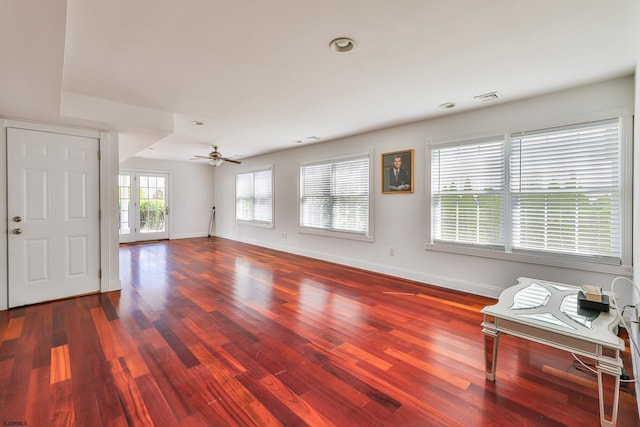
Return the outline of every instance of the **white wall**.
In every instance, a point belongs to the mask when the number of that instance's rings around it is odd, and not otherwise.
[[[2,226],[3,233],[0,233],[0,310],[6,310],[8,307],[8,254],[7,250],[8,242],[8,238],[7,196],[7,159],[6,155],[7,149],[6,132],[7,120],[0,120],[0,211],[0,223]]]
[[[107,277],[102,279],[102,292],[112,291],[121,289],[119,262],[119,236],[118,187],[119,141],[118,134],[113,132],[107,133],[102,132],[101,137],[100,183],[102,216],[101,223],[101,262],[103,271],[107,270]]]
[[[120,163],[120,170],[170,173],[169,201],[170,217],[169,239],[175,239],[207,236],[211,212],[214,202],[213,182],[214,168],[209,165],[198,162],[184,162],[156,160],[134,157]]]
[[[244,160],[242,165],[224,165],[215,170],[215,201],[218,213],[215,235],[419,281],[494,297],[503,289],[515,283],[518,276],[527,276],[573,284],[592,283],[608,288],[613,276],[607,274],[423,250],[428,234],[428,190],[425,186],[426,141],[458,137],[467,137],[540,128],[602,118],[603,113],[628,114],[634,110],[634,78],[627,77],[562,92],[432,119],[333,141],[300,147]],[[373,183],[374,243],[303,234],[298,232],[298,174],[300,162],[369,151],[374,153]],[[235,174],[274,165],[275,201],[275,227],[270,229],[235,223],[234,198]],[[415,149],[414,194],[380,194],[380,153]],[[395,256],[388,255],[391,247],[395,248]]]
[[[640,262],[640,115],[636,115],[634,122],[634,163],[637,167],[634,170],[634,227],[633,231],[634,251],[634,282],[636,289],[640,290],[640,268],[639,270]],[[640,378],[640,353],[634,348],[632,348],[634,366],[632,378]],[[635,100],[635,104],[640,106],[640,75],[636,71]],[[630,335],[635,336],[636,344],[640,345],[640,334],[638,322],[631,325]],[[635,293],[633,303],[640,304],[639,291]],[[640,395],[640,382],[635,382],[636,396]],[[640,398],[637,403],[640,411]],[[640,61],[636,69],[638,70],[640,66]]]

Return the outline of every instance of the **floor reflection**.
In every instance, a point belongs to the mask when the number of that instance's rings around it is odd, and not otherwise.
[[[272,271],[262,268],[242,258],[235,258],[234,280],[232,284],[234,297],[236,301],[242,302],[247,301],[252,301],[269,310],[272,299],[272,293],[273,275]]]
[[[170,258],[170,252],[168,248],[168,242],[128,245],[121,245],[119,253],[120,265],[120,277],[124,289],[127,284],[145,297],[146,302],[155,309],[160,309],[165,307],[171,291],[171,283],[168,277]]]

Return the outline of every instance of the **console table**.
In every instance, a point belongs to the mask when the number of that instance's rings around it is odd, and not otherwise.
[[[579,309],[577,302],[577,294],[581,287],[529,278],[521,277],[516,285],[506,289],[501,293],[498,303],[480,310],[484,315],[483,328],[485,351],[486,378],[491,381],[495,381],[499,339],[501,332],[556,348],[594,360],[597,372],[599,400],[600,422],[602,426],[615,426],[617,421],[620,376],[623,365],[619,352],[625,349],[624,341],[616,335],[620,317],[619,313],[612,309],[608,312],[597,312]],[[603,379],[612,380],[614,387],[613,396],[604,396]],[[610,299],[615,297],[609,293]]]

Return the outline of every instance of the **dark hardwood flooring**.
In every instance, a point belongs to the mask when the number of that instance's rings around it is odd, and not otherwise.
[[[74,298],[0,312],[0,425],[57,426],[223,426],[227,425],[290,426],[597,426],[599,422],[596,379],[575,369],[570,354],[508,336],[501,337],[497,382],[485,381],[480,309],[495,300],[429,286],[217,238],[200,238],[124,246],[120,250],[122,291]],[[640,426],[633,386],[620,394],[619,426]],[[631,370],[627,351],[625,365]]]

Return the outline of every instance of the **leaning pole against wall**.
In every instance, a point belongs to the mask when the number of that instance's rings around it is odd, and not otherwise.
[[[212,235],[212,229],[214,225],[215,219],[215,206],[213,206],[212,209],[209,225],[208,232],[208,237],[211,237]]]

